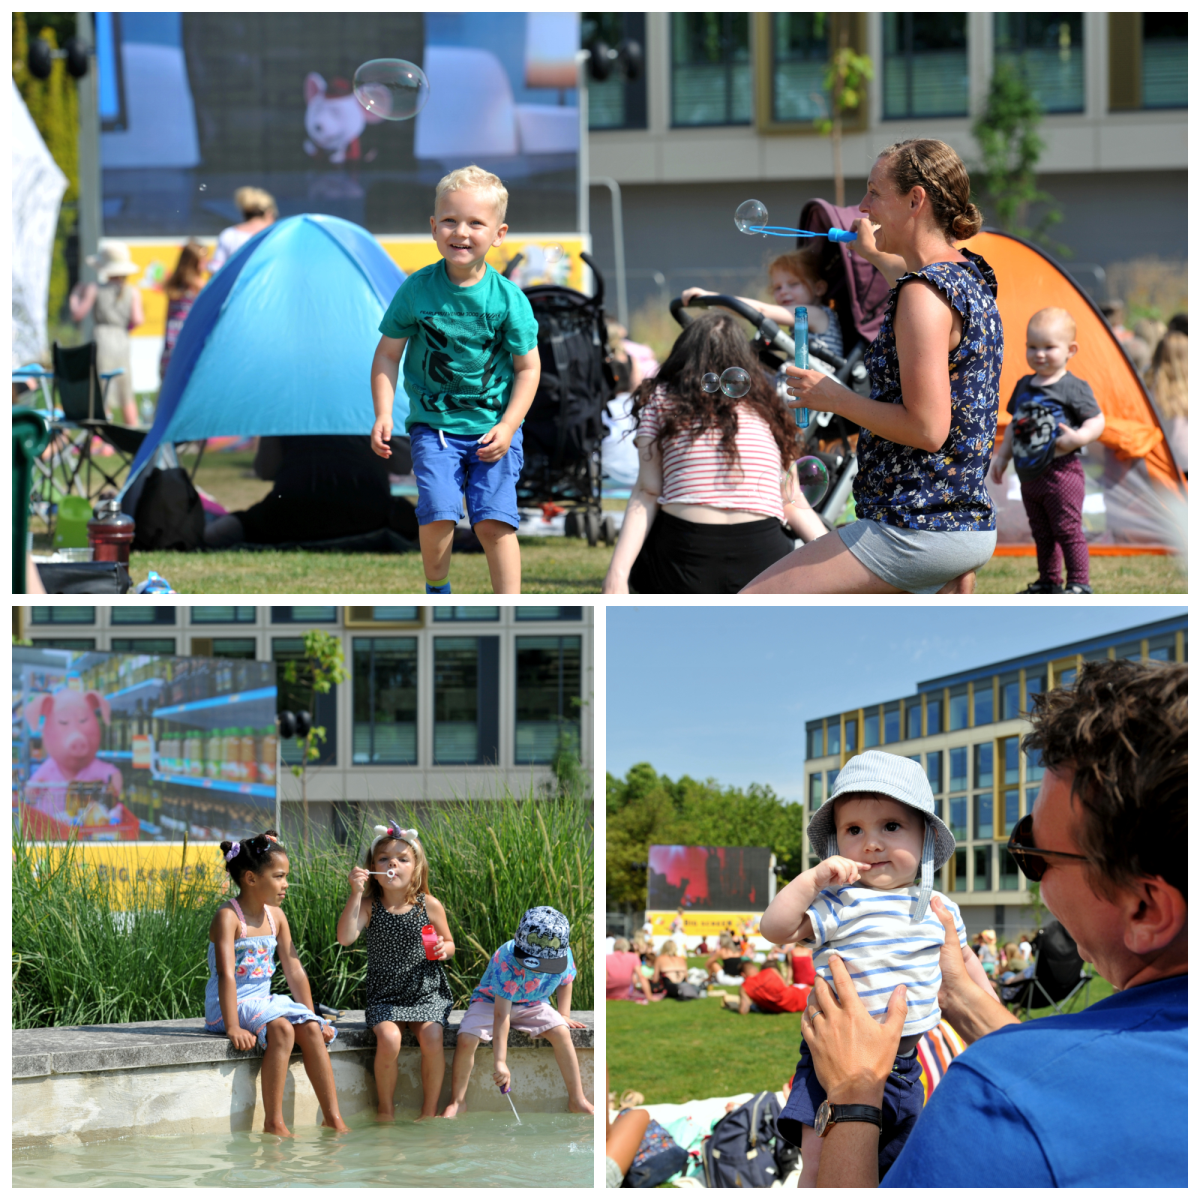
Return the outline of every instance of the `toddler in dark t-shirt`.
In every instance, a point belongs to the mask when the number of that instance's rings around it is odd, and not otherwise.
[[[1065,309],[1047,308],[1035,313],[1028,324],[1026,357],[1034,373],[1020,378],[1005,411],[1013,415],[992,463],[992,480],[1001,484],[1010,459],[1014,463],[1037,551],[1039,577],[1024,593],[1091,593],[1087,545],[1082,525],[1085,478],[1079,450],[1101,436],[1105,420],[1090,386],[1066,370],[1066,364],[1078,351],[1075,321]],[[1064,558],[1066,566],[1066,587],[1060,584]]]

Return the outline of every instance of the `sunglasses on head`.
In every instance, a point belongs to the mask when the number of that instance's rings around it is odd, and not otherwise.
[[[1041,849],[1033,846],[1032,814],[1028,814],[1021,819],[1014,828],[1007,844],[1007,849],[1026,878],[1032,882],[1040,881],[1049,865],[1045,858],[1052,857],[1086,861],[1086,856],[1065,852]]]

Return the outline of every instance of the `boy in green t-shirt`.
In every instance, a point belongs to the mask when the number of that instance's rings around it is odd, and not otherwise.
[[[451,172],[437,184],[431,230],[442,260],[409,276],[397,291],[379,327],[382,335],[372,362],[372,392],[376,419],[371,436],[373,450],[383,458],[389,458],[393,405],[401,358],[410,408],[406,422],[419,494],[417,515],[427,594],[448,594],[453,533],[466,491],[468,516],[485,551],[494,593],[520,593],[521,578],[516,487],[523,463],[521,425],[533,401],[540,375],[536,320],[525,294],[484,262],[487,251],[503,242],[508,194],[499,178],[474,165]]]

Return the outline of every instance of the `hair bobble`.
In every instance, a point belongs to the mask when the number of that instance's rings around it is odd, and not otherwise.
[[[225,855],[225,862],[232,862],[241,852],[241,842],[233,842],[230,849]]]
[[[373,828],[377,837],[389,837],[410,842],[418,841],[418,830],[414,829],[404,829],[390,824],[386,826],[376,824]]]

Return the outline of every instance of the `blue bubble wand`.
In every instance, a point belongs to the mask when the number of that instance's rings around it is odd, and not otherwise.
[[[822,233],[766,224],[768,213],[765,205],[756,200],[747,200],[740,205],[735,213],[735,224],[741,232],[748,234],[760,234],[764,236],[791,236],[817,238],[824,237],[834,243],[849,243],[857,240],[857,233],[834,227]]]
[[[800,369],[808,370],[808,313],[806,307],[800,306],[794,309],[794,320],[795,366]],[[807,407],[793,409],[795,424],[802,429],[806,429],[810,421],[810,413]]]

